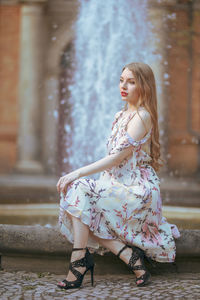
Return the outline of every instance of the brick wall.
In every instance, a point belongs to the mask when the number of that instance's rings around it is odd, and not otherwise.
[[[1,87],[0,100],[0,173],[6,173],[10,171],[14,165],[16,160],[16,148],[18,124],[18,118],[19,114],[18,109],[18,89],[19,67],[19,49],[20,27],[20,6],[13,6],[1,5],[0,8],[0,83]]]

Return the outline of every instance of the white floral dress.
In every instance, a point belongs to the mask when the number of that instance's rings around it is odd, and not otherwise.
[[[128,122],[135,114],[135,112],[127,114],[124,109],[115,115],[115,119],[113,123],[111,135],[108,140],[107,145],[108,154],[117,153],[132,145],[133,151],[131,157],[125,158],[121,164],[101,172],[99,179],[83,178],[76,180],[69,185],[65,197],[61,192],[60,205],[59,224],[61,233],[73,244],[73,231],[71,219],[69,214],[79,218],[84,223],[88,225],[93,234],[101,238],[108,239],[118,239],[130,245],[134,245],[144,250],[147,256],[156,261],[161,262],[175,262],[176,248],[174,238],[180,238],[180,233],[176,225],[168,223],[166,219],[162,215],[162,201],[160,195],[160,182],[155,171],[150,165],[151,158],[149,154],[150,146],[151,129],[143,139],[136,141],[131,138],[126,131]],[[100,252],[99,244],[90,237],[88,242],[88,246],[91,250],[96,249],[96,252],[105,253],[106,251]]]

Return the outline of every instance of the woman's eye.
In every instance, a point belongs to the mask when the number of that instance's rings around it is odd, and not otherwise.
[[[135,82],[133,81],[129,82],[132,84],[135,84]]]

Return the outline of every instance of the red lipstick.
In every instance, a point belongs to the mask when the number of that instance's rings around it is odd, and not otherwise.
[[[121,92],[122,97],[125,97],[129,94],[127,93],[123,91],[124,92]]]

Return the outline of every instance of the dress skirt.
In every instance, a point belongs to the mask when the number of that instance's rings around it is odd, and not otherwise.
[[[89,227],[90,231],[96,236],[105,239],[118,239],[127,244],[134,245],[144,250],[147,256],[156,261],[161,262],[174,262],[176,253],[176,248],[174,238],[178,238],[180,234],[175,224],[169,224],[166,219],[162,215],[162,207],[159,186],[154,183],[152,188],[148,181],[149,189],[146,189],[147,183],[143,182],[137,183],[133,186],[125,186],[118,182],[108,181],[104,179],[97,179],[81,178],[69,185],[65,196],[61,194],[59,221],[61,233],[73,244],[73,229],[70,215],[78,218]],[[88,247],[93,248],[98,254],[104,254],[107,250],[99,248],[99,244],[90,237],[88,243]],[[146,173],[152,172],[151,167],[145,168],[139,172]]]

